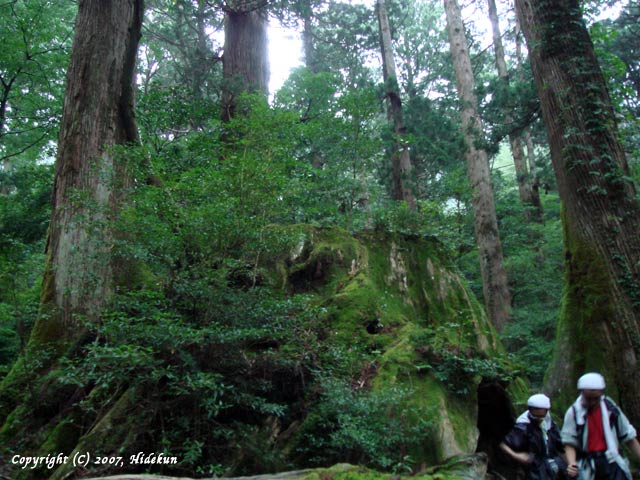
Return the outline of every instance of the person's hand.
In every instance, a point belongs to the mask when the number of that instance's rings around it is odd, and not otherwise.
[[[566,471],[568,476],[572,478],[574,478],[578,476],[578,469],[577,465],[573,464],[572,465],[568,465]]]
[[[526,452],[520,452],[518,453],[517,454],[517,460],[521,463],[525,465],[528,465],[532,463],[534,459],[533,455],[530,454]]]

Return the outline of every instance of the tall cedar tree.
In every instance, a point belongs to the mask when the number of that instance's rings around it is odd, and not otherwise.
[[[244,92],[260,92],[268,96],[269,68],[267,45],[267,35],[268,17],[263,1],[253,1],[243,2],[234,0],[227,3],[224,9],[225,13],[224,29],[225,37],[223,60],[223,77],[225,81],[222,97],[222,119],[227,122],[236,115],[238,95]]]
[[[565,245],[565,291],[553,361],[547,376],[548,390],[568,404],[575,394],[575,379],[586,370],[597,370],[604,374],[609,382],[608,391],[618,394],[625,410],[636,425],[640,424],[640,371],[638,364],[640,349],[640,208],[634,186],[628,176],[628,167],[624,152],[618,138],[615,114],[593,46],[583,20],[579,0],[516,0],[516,6],[530,52],[530,59],[541,102],[543,118],[548,132],[552,161],[563,206],[563,222]]]
[[[314,13],[313,9],[314,5],[312,0],[301,0],[298,4],[300,11],[299,16],[303,23],[302,40],[305,64],[308,69],[313,73],[319,73],[321,70],[317,56],[315,44],[313,19]]]
[[[462,125],[466,149],[467,168],[473,194],[474,227],[478,248],[485,305],[490,319],[497,330],[501,331],[509,319],[511,308],[511,296],[508,288],[507,275],[503,265],[503,256],[487,154],[485,150],[479,146],[482,142],[483,128],[477,110],[478,101],[474,89],[474,80],[470,57],[459,5],[457,0],[444,0],[451,51],[457,83],[458,95],[460,99]]]
[[[540,180],[537,174],[537,168],[535,156],[535,146],[533,138],[531,125],[525,127],[522,133],[522,138],[526,146],[528,165],[528,170],[532,181],[531,185],[532,193],[536,198],[535,202],[540,205],[540,216],[542,220],[545,218],[540,199]],[[525,69],[524,67],[526,59],[523,53],[523,36],[520,22],[516,15],[515,35],[517,68],[518,76],[518,81],[522,82],[525,78]]]
[[[383,63],[383,77],[387,102],[387,113],[389,120],[393,123],[396,140],[396,148],[392,155],[392,193],[394,200],[405,201],[411,209],[415,209],[416,201],[411,184],[411,175],[412,167],[409,149],[405,139],[407,131],[404,121],[399,87],[397,78],[392,46],[391,29],[386,6],[384,0],[377,0],[376,7],[378,19],[381,51]]]
[[[505,110],[505,121],[509,129],[509,139],[516,175],[520,198],[522,204],[533,208],[533,218],[540,220],[542,219],[542,208],[539,196],[532,188],[530,180],[530,173],[528,168],[522,141],[519,134],[514,129],[515,122],[513,116],[509,111],[507,106]],[[488,0],[489,17],[492,28],[492,36],[498,76],[501,88],[506,92],[509,88],[510,84],[508,69],[505,56],[497,9],[495,0]]]
[[[108,224],[122,199],[120,189],[129,183],[126,169],[113,154],[112,147],[138,142],[138,133],[134,113],[134,84],[135,66],[143,13],[143,0],[85,0],[80,2],[75,25],[75,34],[67,76],[67,82],[56,162],[52,216],[46,249],[47,263],[43,283],[40,315],[32,331],[28,347],[31,352],[38,352],[47,344],[54,350],[50,362],[72,342],[76,341],[81,330],[80,320],[96,321],[118,282],[117,275],[125,273],[112,256],[113,236]],[[0,392],[4,393],[18,382],[25,365],[18,361],[10,374],[5,377]],[[1,414],[7,414],[12,407],[3,399]]]

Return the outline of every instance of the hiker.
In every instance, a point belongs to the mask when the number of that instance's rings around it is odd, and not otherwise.
[[[537,394],[530,397],[527,402],[528,409],[517,418],[516,424],[500,445],[501,449],[510,457],[525,467],[528,473],[528,480],[553,480],[566,478],[564,474],[566,470],[566,462],[561,456],[564,451],[560,436],[559,428],[551,418],[549,411],[551,404],[550,400],[545,394]]]
[[[619,448],[621,444],[625,443],[640,461],[640,444],[636,437],[636,431],[619,407],[605,393],[605,378],[598,373],[588,373],[579,378],[577,385],[580,395],[573,405],[566,411],[561,436],[565,448],[568,465],[567,474],[573,478],[577,477],[581,480],[632,480],[627,460],[620,455]]]

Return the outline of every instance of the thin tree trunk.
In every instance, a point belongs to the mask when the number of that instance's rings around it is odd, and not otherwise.
[[[541,221],[541,207],[538,196],[536,204],[532,189],[525,154],[520,135],[511,131],[509,134],[510,145],[515,168],[516,178],[518,186],[520,199],[523,205],[528,206],[533,208],[535,213],[532,217]],[[504,49],[502,41],[498,14],[495,0],[488,0],[489,17],[492,28],[493,42],[499,81],[506,92],[510,85],[508,70],[505,58]],[[512,126],[515,122],[513,117],[507,108],[505,111],[505,121],[508,126]],[[527,211],[527,217],[532,218],[531,211]]]
[[[201,103],[205,96],[205,89],[207,73],[210,67],[210,60],[211,56],[207,42],[208,36],[206,29],[206,12],[205,10],[206,4],[205,0],[198,0],[195,22],[195,27],[197,31],[197,42],[193,52],[191,85],[194,102],[193,105],[194,111],[191,117],[192,127],[197,128],[202,127],[202,116],[198,111],[201,107]]]
[[[377,0],[376,6],[380,32],[380,41],[383,64],[383,78],[385,86],[385,94],[387,101],[387,109],[388,119],[393,122],[396,139],[396,149],[392,156],[392,195],[395,200],[405,201],[412,210],[416,208],[416,201],[411,184],[412,167],[409,150],[406,144],[406,128],[404,121],[393,53],[389,19],[384,0]]]
[[[6,120],[6,114],[8,106],[8,100],[15,77],[14,77],[9,81],[5,81],[4,77],[0,76],[0,82],[2,86],[2,93],[0,97],[0,142],[3,139]],[[8,157],[2,160],[2,171],[6,173],[12,170],[12,164]],[[5,195],[9,194],[11,190],[8,185],[3,185],[0,189],[0,194]]]
[[[531,132],[531,126],[527,126],[523,131],[522,138],[526,146],[527,157],[529,174],[532,180],[532,203],[539,208],[539,214],[540,220],[544,222],[544,212],[540,196],[540,180],[537,173],[537,168],[533,138]],[[522,49],[522,34],[520,22],[516,15],[515,39],[516,45],[516,56],[518,64],[519,80],[524,82],[524,57]]]
[[[540,206],[540,218],[544,223],[544,212],[542,208],[542,203],[540,197],[540,180],[537,171],[537,167],[535,153],[535,147],[530,127],[524,129],[522,137],[526,146],[526,156],[529,170],[532,180],[532,195],[534,203],[535,204]]]
[[[497,221],[494,198],[486,150],[478,147],[483,134],[483,128],[477,110],[477,100],[474,90],[474,81],[469,52],[459,6],[457,0],[444,0],[448,30],[459,96],[462,107],[461,114],[466,150],[467,168],[473,194],[474,227],[478,246],[485,304],[490,319],[497,330],[501,331],[509,319],[511,298],[508,287],[506,272],[503,265],[503,256]]]
[[[516,0],[516,6],[530,51],[530,57],[551,149],[551,156],[563,206],[563,224],[565,240],[565,269],[566,289],[559,322],[554,358],[546,380],[548,390],[558,398],[561,405],[569,403],[576,395],[575,380],[586,370],[600,370],[608,379],[608,391],[618,395],[623,407],[634,424],[640,424],[640,373],[638,362],[640,351],[640,208],[633,183],[628,180],[628,167],[623,148],[618,139],[616,121],[609,94],[582,17],[579,0],[555,0],[551,6],[548,1]]]
[[[303,23],[302,39],[305,62],[306,67],[313,73],[319,73],[320,69],[316,53],[313,24],[313,5],[311,0],[304,0],[301,5],[301,16]]]
[[[238,95],[244,92],[261,93],[268,96],[269,68],[267,45],[267,33],[268,17],[264,8],[249,2],[240,4],[236,8],[232,5],[225,10],[225,20],[224,24],[225,38],[223,58],[223,77],[225,81],[222,97],[222,120],[227,121],[236,115]]]

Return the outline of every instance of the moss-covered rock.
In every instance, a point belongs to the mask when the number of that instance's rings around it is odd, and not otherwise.
[[[475,453],[478,442],[478,387],[483,380],[506,381],[509,366],[498,338],[481,306],[459,276],[447,266],[447,259],[437,241],[386,232],[373,232],[355,236],[339,228],[323,229],[302,225],[273,227],[263,233],[270,250],[261,254],[259,261],[234,272],[229,282],[245,292],[258,282],[275,297],[304,299],[309,311],[324,311],[309,324],[296,324],[312,343],[303,353],[314,358],[303,365],[297,357],[288,357],[286,340],[268,338],[255,343],[257,351],[241,352],[242,367],[260,363],[260,368],[269,369],[277,355],[285,356],[289,365],[277,373],[278,383],[292,391],[279,394],[277,402],[286,403],[286,412],[240,408],[227,410],[226,426],[244,421],[242,433],[221,448],[227,475],[279,471],[349,462],[394,472],[423,472],[422,479],[483,478],[486,461],[474,457],[475,466],[456,477],[452,469],[428,470],[452,458]],[[139,406],[145,404],[145,388],[104,392],[93,400],[90,393],[83,399],[94,416],[86,417],[82,433],[75,428],[82,423],[60,417],[59,424],[50,424],[30,451],[58,450],[66,452],[86,451],[103,455],[127,455],[138,448],[136,440],[144,437],[144,448],[160,452],[165,447],[152,435],[146,435],[146,428],[154,428]],[[387,478],[391,475],[351,466],[346,469],[310,470],[303,478],[347,480]],[[210,369],[209,358],[216,358],[213,349],[225,346],[214,345],[188,351],[190,360]],[[51,479],[75,478],[70,465],[51,472]],[[4,427],[6,432],[18,433],[21,420],[11,417]],[[203,428],[217,423],[203,413],[197,424]],[[183,465],[173,473],[189,472],[189,465]],[[94,405],[98,398],[109,399],[105,405]],[[105,473],[119,473],[118,469],[106,469]],[[136,472],[149,471],[138,465]],[[256,452],[264,457],[254,461]],[[68,438],[79,439],[69,445]]]
[[[324,230],[308,227],[297,231],[297,243],[292,244],[289,254],[281,257],[279,271],[286,275],[279,283],[292,291],[310,291],[316,296],[316,300],[333,312],[328,327],[332,341],[369,354],[362,357],[374,363],[374,376],[368,368],[360,384],[377,393],[398,387],[410,393],[402,399],[402,404],[390,406],[390,411],[399,409],[408,413],[404,421],[410,423],[426,422],[430,427],[420,442],[414,442],[407,454],[418,464],[436,464],[455,455],[473,453],[478,445],[476,389],[483,375],[498,374],[503,357],[503,350],[482,308],[458,275],[445,266],[445,259],[437,242],[388,233],[365,234],[355,238],[340,229]],[[307,422],[316,422],[311,414]],[[302,441],[299,435],[293,441]]]

